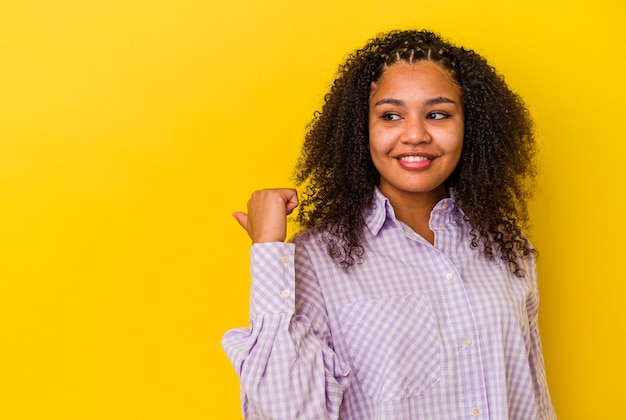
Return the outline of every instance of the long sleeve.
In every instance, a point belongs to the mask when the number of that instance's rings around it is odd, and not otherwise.
[[[296,288],[294,264],[295,245],[282,243],[253,244],[251,251],[251,266],[252,282],[250,312],[250,328],[233,329],[225,334],[222,344],[240,379],[243,416],[250,419],[311,419],[338,418],[344,392],[349,382],[349,368],[342,364],[329,345],[327,324],[324,319],[325,313],[317,284],[308,284],[305,289],[312,292],[311,297],[295,295],[302,291],[302,287]],[[321,319],[309,319],[316,315]],[[297,262],[306,265],[307,261]]]
[[[553,407],[548,389],[543,357],[541,341],[537,324],[531,331],[531,345],[529,357],[529,361],[533,376],[533,383],[537,404],[538,419],[543,420],[552,420],[557,418]]]
[[[533,284],[534,291],[533,298],[529,300],[527,308],[529,318],[530,338],[528,355],[534,390],[537,409],[537,418],[540,420],[553,420],[557,418],[551,400],[548,388],[541,341],[538,324],[539,295],[536,277],[536,268],[533,260],[528,266]]]

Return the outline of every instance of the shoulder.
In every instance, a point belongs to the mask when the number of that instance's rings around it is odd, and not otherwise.
[[[314,253],[317,249],[321,248],[325,248],[324,239],[325,233],[318,229],[313,228],[309,228],[296,233],[290,238],[288,242],[294,244],[297,250]]]

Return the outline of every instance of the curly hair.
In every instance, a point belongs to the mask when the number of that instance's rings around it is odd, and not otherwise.
[[[322,233],[329,255],[346,270],[364,256],[362,242],[366,215],[372,206],[375,187],[379,184],[380,176],[370,157],[368,126],[369,100],[372,84],[378,81],[388,67],[399,61],[413,63],[419,60],[430,60],[448,71],[461,88],[465,119],[463,146],[460,162],[445,183],[446,187],[453,190],[456,203],[471,226],[471,246],[481,250],[487,259],[501,258],[516,276],[525,275],[523,259],[536,252],[521,231],[528,223],[527,202],[532,194],[532,181],[536,174],[534,159],[536,152],[532,120],[521,98],[509,89],[501,75],[481,56],[471,50],[453,45],[433,32],[408,30],[381,34],[350,55],[340,68],[330,91],[325,95],[322,110],[315,113],[307,128],[304,144],[294,172],[295,184],[302,187],[300,210],[296,220],[301,227]]]

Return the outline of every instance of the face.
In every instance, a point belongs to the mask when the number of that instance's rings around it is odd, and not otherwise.
[[[372,89],[369,102],[369,144],[372,161],[380,174],[379,188],[388,198],[409,198],[444,197],[446,193],[444,183],[458,164],[461,154],[464,131],[464,115],[461,100],[461,90],[447,70],[430,61],[423,60],[413,64],[399,62],[389,67]]]

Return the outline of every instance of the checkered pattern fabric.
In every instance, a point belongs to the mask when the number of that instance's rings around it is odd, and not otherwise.
[[[223,346],[241,380],[243,416],[250,419],[433,419],[438,420],[471,419],[524,420],[556,418],[548,392],[537,323],[538,297],[534,261],[528,261],[526,278],[515,277],[500,261],[488,261],[470,245],[469,227],[451,198],[440,201],[431,213],[430,227],[435,233],[435,245],[430,244],[397,219],[387,199],[377,190],[374,210],[367,216],[364,261],[345,272],[330,259],[320,238],[314,235],[299,235],[290,243],[255,244],[251,250],[251,327],[231,330],[224,335]]]

